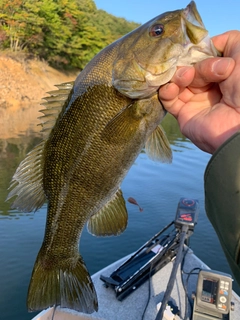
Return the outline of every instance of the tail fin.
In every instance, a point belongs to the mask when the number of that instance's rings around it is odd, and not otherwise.
[[[98,310],[98,305],[96,292],[90,276],[84,263],[83,259],[79,256],[77,263],[72,267],[67,267],[64,271],[64,268],[45,268],[44,265],[38,257],[33,270],[31,281],[29,286],[27,303],[29,311],[35,311],[45,309],[51,306],[58,305],[86,313],[91,313]]]

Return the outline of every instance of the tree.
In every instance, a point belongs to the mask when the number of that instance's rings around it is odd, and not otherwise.
[[[16,51],[23,50],[24,48],[32,43],[41,41],[41,27],[43,20],[38,15],[38,5],[34,4],[34,10],[30,10],[27,1],[21,0],[12,0],[10,4],[9,1],[0,0],[0,28],[1,34],[4,34],[4,42],[0,44],[4,47],[9,47],[12,51]]]
[[[97,10],[96,6],[93,0],[79,0],[75,1],[69,0],[12,0],[11,3],[7,0],[0,0],[0,49],[8,48],[12,51],[18,51],[23,50],[47,61],[54,66],[67,66],[76,67],[82,69],[89,60],[98,52],[103,48],[124,34],[130,31],[138,25],[134,23],[129,23],[124,19],[115,17],[102,10]]]

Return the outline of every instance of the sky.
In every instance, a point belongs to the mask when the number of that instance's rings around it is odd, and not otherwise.
[[[157,0],[95,0],[95,3],[98,9],[102,9],[118,17],[122,17],[130,21],[141,23],[145,23],[156,16],[165,12],[185,8],[191,0]],[[206,28],[209,31],[210,37],[233,29],[240,30],[240,0],[196,0],[195,2]]]

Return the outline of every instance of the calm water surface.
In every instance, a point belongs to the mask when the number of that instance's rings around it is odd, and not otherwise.
[[[230,272],[229,268],[215,233],[206,216],[204,208],[203,174],[210,156],[199,150],[188,140],[181,135],[173,118],[168,116],[164,122],[164,127],[172,146],[173,152],[173,164],[161,164],[149,161],[145,153],[141,153],[129,172],[123,183],[122,188],[125,198],[134,197],[144,211],[139,211],[138,207],[128,203],[129,221],[126,231],[118,237],[100,238],[93,237],[84,230],[81,240],[80,250],[90,272],[92,274],[114,261],[135,250],[174,218],[179,197],[190,197],[198,199],[200,203],[200,213],[197,226],[191,240],[191,246],[195,253],[207,264],[212,268],[225,272]],[[8,186],[15,169],[30,149],[40,141],[38,137],[29,135],[23,135],[18,138],[5,140],[0,140],[0,233],[1,237],[0,254],[0,318],[6,320],[27,320],[32,318],[36,313],[28,313],[26,307],[26,295],[33,265],[44,235],[46,212],[46,204],[34,214],[24,214],[10,209],[9,204],[5,202]],[[235,290],[240,293],[239,287],[235,284]]]

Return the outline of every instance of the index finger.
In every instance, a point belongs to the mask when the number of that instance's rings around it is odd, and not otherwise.
[[[212,37],[212,40],[214,45],[217,49],[218,50],[223,53],[223,56],[233,56],[234,51],[237,51],[235,52],[239,53],[239,48],[240,32],[237,30],[231,30],[233,31],[228,31],[222,34]]]

